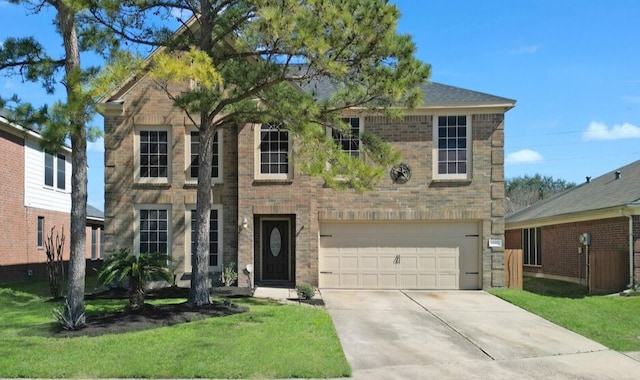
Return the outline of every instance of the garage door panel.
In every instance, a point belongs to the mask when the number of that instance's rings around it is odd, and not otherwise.
[[[436,285],[438,284],[437,277],[434,273],[430,274],[427,274],[424,273],[420,274],[418,278],[419,278],[418,286],[419,288],[428,289],[436,289]]]
[[[458,276],[457,274],[440,274],[438,280],[438,284],[441,290],[442,289],[459,289],[459,285]]]
[[[404,224],[400,223],[322,223],[320,227],[320,286],[327,288],[441,289],[478,289],[479,266],[478,223],[451,223],[447,224],[425,223]]]

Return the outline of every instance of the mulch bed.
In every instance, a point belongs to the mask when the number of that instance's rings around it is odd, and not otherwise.
[[[77,330],[66,330],[62,329],[53,335],[62,338],[82,336],[97,336],[107,334],[113,334],[137,331],[191,322],[213,317],[221,317],[246,312],[248,308],[235,305],[226,301],[222,303],[215,302],[210,305],[196,306],[186,303],[169,304],[156,306],[148,304],[141,310],[135,312],[123,311],[99,315],[93,315],[87,316],[85,326]],[[188,294],[188,288],[168,287],[149,291],[146,298],[150,299],[157,298],[186,298]],[[127,299],[126,289],[116,288],[86,296],[86,299]]]

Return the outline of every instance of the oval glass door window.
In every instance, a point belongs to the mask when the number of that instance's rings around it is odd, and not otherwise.
[[[273,228],[270,235],[270,250],[273,257],[278,257],[281,251],[282,243],[282,237],[280,232],[278,228]]]

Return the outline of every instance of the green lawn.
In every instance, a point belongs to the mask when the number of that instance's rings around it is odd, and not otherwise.
[[[300,305],[284,305],[266,300],[253,298],[233,299],[235,303],[250,307],[249,312],[226,317],[210,318],[200,321],[132,333],[95,337],[55,338],[50,336],[55,326],[51,310],[61,304],[48,301],[46,285],[21,284],[0,287],[0,377],[63,378],[247,378],[341,377],[350,375],[351,371],[343,352],[329,316],[324,309]],[[100,300],[87,302],[87,312],[121,308],[125,301]]]
[[[587,294],[586,288],[576,284],[553,280],[524,277],[524,290],[504,289],[493,289],[491,293],[512,303],[606,346],[616,351],[640,351],[640,297],[602,296],[591,296]]]

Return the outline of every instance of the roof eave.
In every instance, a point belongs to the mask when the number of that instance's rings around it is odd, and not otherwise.
[[[4,126],[3,129],[17,137],[29,137],[38,140],[42,140],[42,136],[38,133],[30,129],[26,128],[22,126],[9,121],[9,120],[2,116],[0,116],[0,126]],[[59,148],[70,154],[72,153],[72,148],[64,144]]]
[[[640,215],[640,205],[636,204],[629,204],[625,205],[621,205],[600,209],[576,212],[532,219],[510,222],[507,217],[505,221],[505,230],[525,228],[539,227],[551,225],[580,222],[603,219],[634,215]]]

